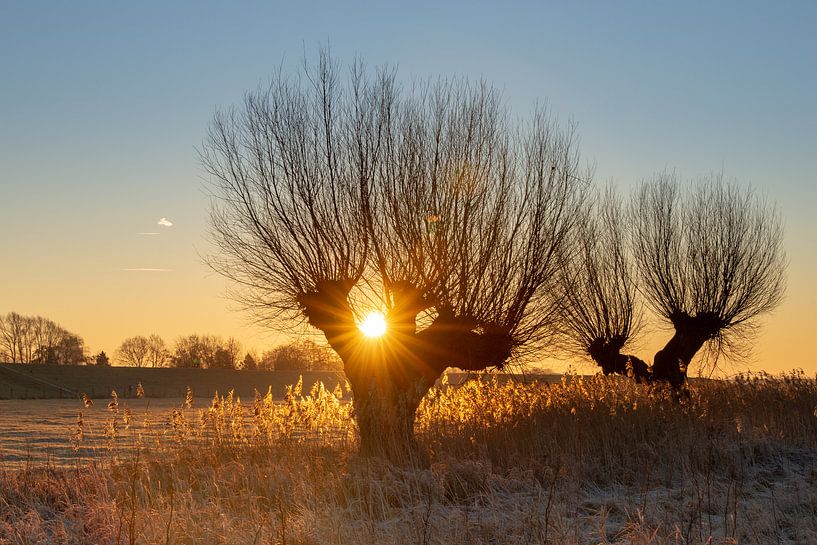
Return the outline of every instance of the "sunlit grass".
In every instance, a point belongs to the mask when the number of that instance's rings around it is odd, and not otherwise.
[[[330,389],[319,384],[306,393],[299,383],[290,387],[283,402],[266,393],[245,402],[231,394],[215,396],[205,407],[180,407],[137,428],[133,423],[147,416],[129,412],[124,399],[110,405],[109,455],[90,465],[59,472],[36,469],[0,474],[0,543],[242,543],[339,544],[594,543],[667,544],[817,542],[817,522],[812,515],[817,502],[817,381],[798,372],[782,377],[748,376],[732,381],[703,381],[692,384],[689,400],[675,401],[668,391],[634,384],[624,378],[566,377],[560,384],[514,382],[484,375],[459,386],[441,384],[429,394],[419,410],[416,430],[421,444],[430,452],[431,467],[395,467],[358,457],[353,409],[343,384]]]

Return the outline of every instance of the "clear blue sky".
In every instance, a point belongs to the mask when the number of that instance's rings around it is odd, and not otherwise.
[[[596,163],[598,179],[626,185],[669,167],[690,178],[716,170],[755,186],[778,202],[786,219],[790,274],[788,302],[769,320],[756,354],[756,366],[774,369],[798,366],[817,372],[817,361],[802,343],[817,327],[817,251],[817,2],[536,2],[524,3],[370,2],[5,2],[0,5],[0,312],[47,315],[84,336],[93,350],[113,350],[125,336],[155,332],[168,338],[194,331],[236,335],[258,348],[271,341],[245,324],[245,317],[227,310],[223,281],[202,266],[199,254],[208,251],[203,235],[207,205],[194,152],[216,107],[234,103],[279,67],[295,70],[304,52],[313,56],[319,44],[330,42],[335,58],[347,60],[358,53],[371,64],[396,63],[403,78],[456,74],[487,79],[503,89],[509,104],[523,116],[537,100],[547,100],[557,115],[578,121],[584,157]],[[171,228],[155,225],[162,216],[175,223]],[[151,267],[168,271],[124,271]]]

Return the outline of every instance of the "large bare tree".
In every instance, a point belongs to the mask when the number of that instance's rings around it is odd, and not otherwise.
[[[523,123],[512,118],[497,91],[486,84],[451,79],[400,87],[392,70],[368,71],[357,62],[343,79],[327,55],[321,55],[316,67],[306,68],[300,77],[275,76],[270,86],[247,94],[242,105],[217,113],[201,152],[202,162],[210,176],[214,197],[211,217],[212,237],[218,250],[210,263],[233,282],[232,294],[265,323],[278,326],[297,315],[319,330],[340,357],[353,391],[362,451],[398,458],[414,452],[413,429],[416,408],[432,384],[448,366],[472,370],[503,366],[510,358],[542,345],[554,334],[559,315],[550,294],[556,280],[558,257],[572,230],[583,181],[573,128],[562,129],[541,109]],[[365,337],[356,324],[370,310],[384,312],[389,327],[378,340]]]

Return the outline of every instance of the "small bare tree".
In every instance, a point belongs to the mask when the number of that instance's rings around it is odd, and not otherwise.
[[[0,315],[0,341],[5,358],[12,363],[28,363],[29,360],[25,358],[26,348],[26,342],[29,318],[21,315],[15,312],[11,312],[4,316]]]
[[[417,406],[434,381],[449,366],[472,370],[503,366],[512,356],[542,345],[554,334],[559,315],[549,294],[555,282],[559,252],[572,230],[582,180],[573,129],[561,130],[541,109],[525,124],[513,122],[498,93],[488,85],[452,80],[400,89],[392,71],[382,70],[371,76],[359,62],[351,67],[348,80],[342,81],[328,56],[322,54],[315,70],[307,69],[303,78],[275,77],[269,87],[247,94],[242,106],[216,114],[200,157],[211,178],[214,197],[211,219],[212,237],[220,252],[211,258],[211,265],[234,282],[232,295],[264,323],[277,325],[298,314],[321,332],[342,361],[353,392],[362,452],[400,459],[414,451],[413,426]],[[367,309],[385,313],[388,330],[380,339],[367,339],[356,324]]]
[[[639,331],[642,324],[642,306],[639,299],[637,277],[630,249],[625,208],[615,189],[609,186],[590,195],[580,214],[575,235],[566,247],[567,253],[563,257],[557,298],[562,316],[561,345],[569,355],[592,358],[605,374],[615,373],[633,376],[639,382],[649,378],[648,365],[634,355],[622,353]]]
[[[146,367],[149,363],[150,345],[150,341],[148,337],[140,336],[136,336],[125,339],[116,351],[117,359],[122,363],[128,366],[139,367]]]
[[[770,312],[781,302],[784,293],[786,262],[783,247],[783,228],[778,212],[756,196],[751,190],[744,190],[716,175],[703,180],[683,194],[674,175],[664,174],[641,186],[632,200],[633,251],[640,276],[640,285],[648,303],[658,316],[674,328],[674,334],[665,347],[655,355],[652,371],[655,379],[667,381],[678,389],[684,382],[691,360],[706,343],[715,362],[722,353],[741,353],[756,328],[758,316]]]
[[[164,339],[155,334],[151,334],[147,339],[147,348],[146,363],[152,367],[163,367],[167,365],[170,356]]]

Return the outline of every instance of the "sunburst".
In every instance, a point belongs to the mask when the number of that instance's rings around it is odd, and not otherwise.
[[[359,323],[358,327],[365,336],[371,338],[377,338],[382,336],[386,333],[387,327],[386,317],[380,312],[374,311],[369,313],[364,317],[363,321]]]

